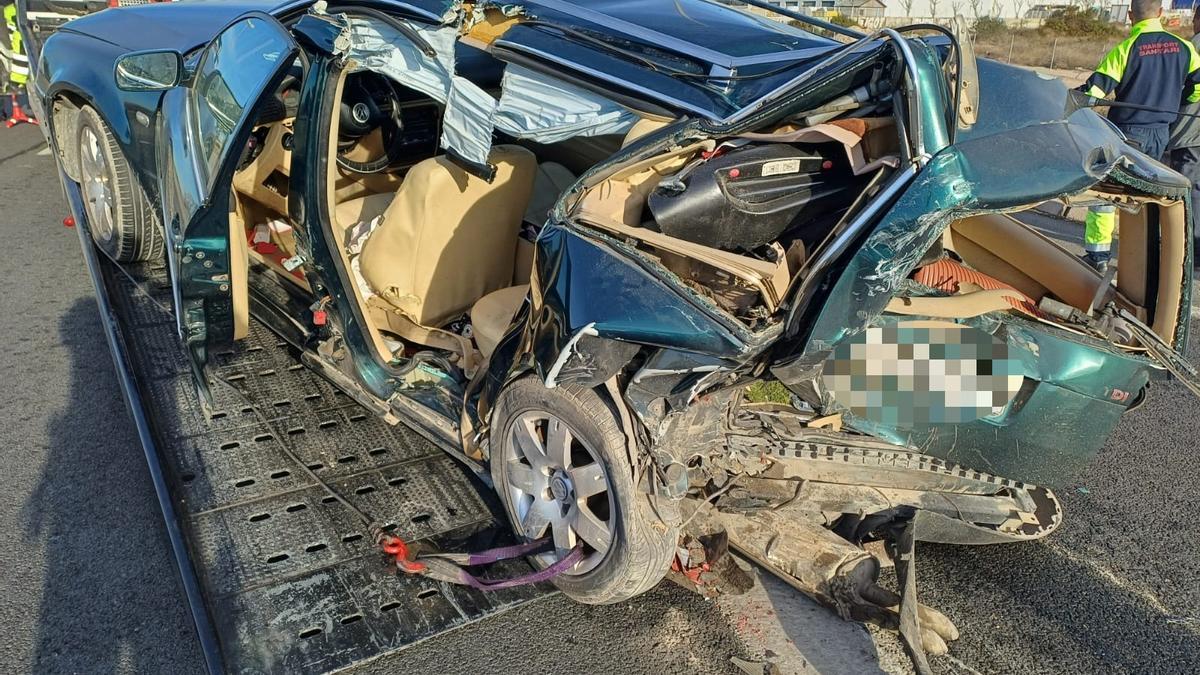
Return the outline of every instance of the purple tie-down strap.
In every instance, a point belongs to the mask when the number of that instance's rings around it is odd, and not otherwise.
[[[461,583],[480,590],[497,590],[546,581],[569,569],[582,560],[583,554],[581,546],[576,545],[567,556],[540,570],[508,579],[492,581],[478,579],[463,569],[460,576]]]
[[[524,556],[536,552],[545,547],[550,543],[548,539],[542,539],[529,542],[491,549],[477,553],[467,555],[467,565],[474,565],[490,564],[495,562]]]
[[[444,556],[434,556],[422,557],[418,560],[426,565],[426,575],[436,579],[468,586],[485,591],[498,590],[547,581],[576,565],[583,557],[582,547],[578,544],[563,558],[540,570],[508,579],[494,580],[479,579],[460,566]],[[546,542],[534,542],[537,546],[526,544],[487,551],[477,555],[483,558],[504,550],[514,550],[519,552],[508,556],[496,555],[491,561],[502,560],[518,556],[541,547]]]
[[[427,562],[431,559],[448,561],[461,566],[467,566],[489,564],[503,560],[521,557],[540,552],[552,546],[552,541],[549,537],[524,543],[490,549],[475,553],[457,553],[435,552],[423,553],[418,557]]]

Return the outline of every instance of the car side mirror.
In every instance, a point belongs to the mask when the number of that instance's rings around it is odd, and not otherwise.
[[[118,88],[127,91],[155,91],[171,89],[179,84],[184,70],[182,55],[178,52],[171,50],[155,50],[129,53],[119,58],[116,63],[114,75]]]

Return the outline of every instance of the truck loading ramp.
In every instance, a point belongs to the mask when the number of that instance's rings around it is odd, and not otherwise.
[[[300,363],[293,348],[252,318],[250,336],[231,350],[211,355],[208,366],[214,375],[250,394],[249,400],[229,386],[213,385],[213,415],[205,417],[170,311],[172,293],[164,267],[152,265],[117,266],[91,249],[86,232],[81,232],[86,255],[113,330],[110,339],[134,384],[130,402],[141,406],[150,431],[143,436],[153,476],[167,487],[168,532],[185,543],[175,549],[188,597],[202,597],[192,608],[213,671],[260,673],[326,672],[346,668],[548,594],[551,588],[541,585],[486,592],[393,571],[350,510],[340,504],[288,458],[272,436],[279,432],[301,460],[356,506],[383,521],[394,534],[411,543],[449,550],[476,550],[505,542],[500,512],[489,490],[465,468],[410,428],[388,425]],[[526,561],[511,561],[493,566],[488,576],[505,577],[530,572]]]

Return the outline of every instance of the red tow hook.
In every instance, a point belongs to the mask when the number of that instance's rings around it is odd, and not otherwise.
[[[394,559],[397,566],[401,571],[412,574],[424,573],[427,565],[411,560],[408,546],[401,538],[388,534],[381,534],[378,540],[380,548],[385,554]]]
[[[64,227],[70,228],[74,228],[76,226],[76,222],[73,216],[68,216],[63,219],[62,223],[63,223]]]

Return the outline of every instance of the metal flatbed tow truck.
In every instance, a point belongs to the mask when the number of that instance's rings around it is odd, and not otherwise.
[[[341,669],[546,594],[545,585],[485,592],[458,564],[527,553],[486,573],[510,583],[550,579],[570,598],[593,605],[629,600],[669,576],[708,595],[745,589],[745,573],[725,554],[737,550],[844,617],[897,629],[918,673],[959,634],[950,620],[916,598],[916,542],[974,545],[1036,541],[1056,530],[1064,517],[1049,484],[1087,463],[1162,367],[1200,393],[1200,375],[1174,351],[1187,340],[1192,274],[1188,181],[1138,152],[1059,83],[971,56],[965,21],[951,29],[921,24],[864,35],[793,13],[786,16],[855,41],[847,44],[707,1],[656,3],[532,0],[524,4],[438,0],[389,8],[289,0],[265,12],[234,3],[178,3],[100,11],[45,40],[34,85],[91,271],[119,372],[144,447],[211,671],[320,672]],[[1053,198],[1119,204],[1138,247],[1122,246],[1123,277],[1103,277],[1008,213]],[[415,101],[446,123],[439,140],[394,112]],[[881,561],[863,546],[880,540],[895,562],[897,590],[879,585]],[[379,152],[365,134],[399,138],[417,131],[402,157]],[[799,200],[777,220],[755,210],[783,191]],[[721,197],[726,176],[755,198]],[[157,259],[165,250],[168,267],[107,263]],[[160,211],[163,237],[140,215]]]
[[[290,345],[256,322],[250,338],[233,350],[218,354],[208,368],[214,379],[235,385],[214,388],[212,412],[203,415],[170,309],[170,287],[165,268],[146,264],[119,267],[96,251],[84,224],[78,230],[121,383],[144,450],[209,672],[325,672],[343,669],[546,595],[551,587],[543,584],[486,592],[417,575],[397,574],[348,509],[296,467],[279,444],[282,439],[313,470],[356,506],[386,520],[384,527],[415,547],[430,546],[446,550],[477,550],[493,545],[503,531],[497,505],[484,497],[473,474],[414,430],[389,425],[303,366]],[[530,571],[527,561],[498,562],[490,573],[507,577]],[[80,198],[74,184],[68,184],[69,199]]]

